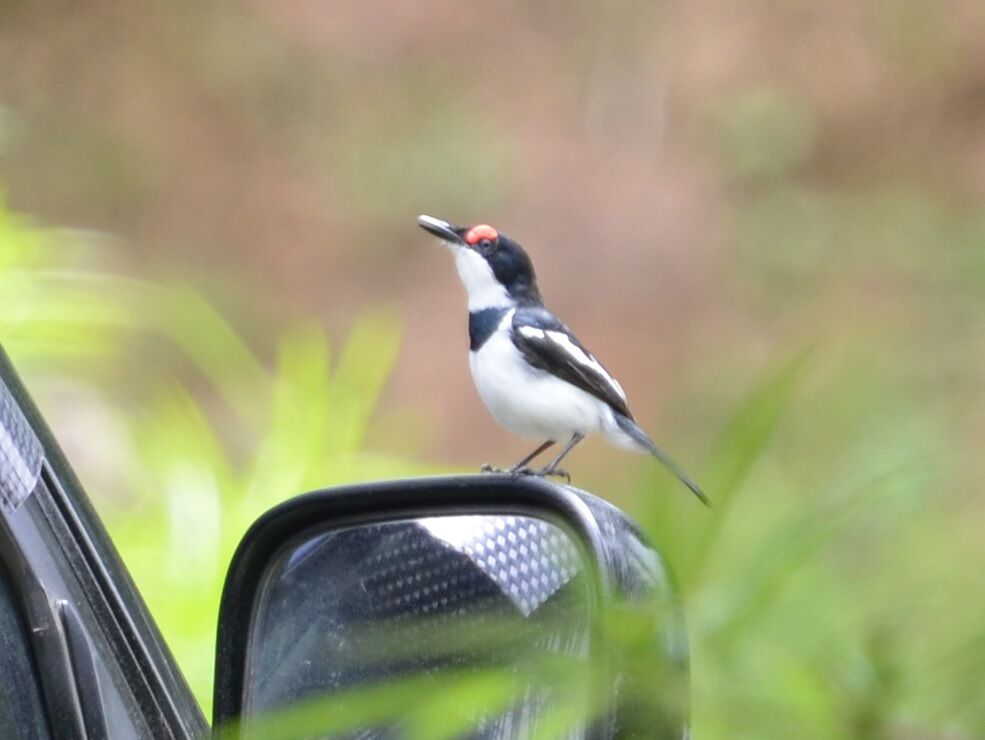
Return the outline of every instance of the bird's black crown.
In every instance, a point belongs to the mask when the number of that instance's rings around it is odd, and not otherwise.
[[[481,241],[475,246],[476,250],[489,264],[496,278],[507,290],[510,295],[521,305],[540,305],[542,301],[537,284],[534,268],[531,260],[523,248],[516,242],[502,233],[494,240],[490,240],[490,244],[481,246]]]

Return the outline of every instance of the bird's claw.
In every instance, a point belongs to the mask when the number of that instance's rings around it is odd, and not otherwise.
[[[514,476],[534,476],[543,478],[550,477],[554,477],[563,478],[569,485],[571,481],[571,477],[568,471],[560,468],[549,469],[551,468],[533,469],[527,466],[504,469],[494,467],[489,464],[483,464],[480,469],[481,473],[504,474],[508,474]]]
[[[550,469],[546,469],[546,468],[536,473],[542,477],[554,477],[563,478],[567,484],[571,484],[571,477],[568,471],[560,468]]]
[[[550,477],[564,478],[566,482],[570,484],[571,480],[571,476],[566,470],[558,468],[550,469],[551,468],[533,469],[526,466],[521,468],[515,468],[508,471],[513,475],[522,475],[539,477],[543,478]]]

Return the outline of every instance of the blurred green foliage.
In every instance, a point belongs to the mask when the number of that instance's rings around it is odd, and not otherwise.
[[[91,248],[92,237],[78,232],[42,230],[25,218],[7,210],[4,195],[0,188],[0,336],[11,354],[25,364],[62,360],[86,362],[95,358],[108,359],[119,349],[118,344],[112,341],[113,333],[131,323],[121,303],[105,299],[104,292],[111,280],[86,265],[86,253]]]
[[[18,366],[64,376],[98,385],[108,381],[89,360],[119,360],[134,342],[167,343],[185,363],[158,365],[153,356],[131,355],[125,365],[127,375],[138,374],[143,392],[121,418],[128,442],[114,452],[126,493],[92,491],[111,534],[193,686],[207,708],[210,704],[216,614],[226,567],[243,533],[260,514],[291,495],[337,483],[426,472],[428,467],[364,450],[364,438],[400,343],[395,320],[378,314],[357,321],[333,363],[324,333],[310,324],[289,328],[278,343],[274,368],[268,369],[215,309],[190,288],[152,286],[109,273],[52,267],[69,259],[82,236],[40,229],[0,206],[0,324],[5,346]],[[210,398],[222,405],[212,415],[206,411]],[[241,441],[233,450],[226,439]]]
[[[980,0],[816,3],[626,3],[475,3],[448,8],[350,3],[91,4],[76,14],[42,3],[6,3],[0,31],[0,173],[17,205],[53,223],[89,224],[107,232],[42,229],[0,205],[0,337],[71,454],[199,696],[208,705],[216,599],[230,550],[254,516],[270,504],[312,486],[437,469],[375,449],[454,450],[454,456],[502,455],[508,442],[470,399],[465,368],[444,374],[405,348],[410,363],[393,365],[400,333],[436,357],[452,312],[463,308],[439,257],[417,251],[412,216],[423,211],[454,219],[493,219],[530,246],[550,302],[624,379],[641,420],[713,495],[715,510],[704,512],[652,461],[580,450],[577,478],[635,514],[677,569],[692,636],[695,738],[969,738],[985,736],[985,577],[981,576],[985,414],[985,157],[985,5]],[[411,319],[402,329],[387,315],[351,319],[382,300],[404,307]],[[336,342],[294,312],[324,320]],[[385,405],[378,402],[392,366],[398,371]]]
[[[310,737],[337,737],[368,728],[397,726],[408,740],[453,740],[467,735],[481,717],[495,717],[522,699],[531,686],[550,686],[554,702],[530,724],[530,740],[552,740],[563,736],[597,714],[599,701],[593,700],[585,660],[553,654],[546,650],[509,666],[478,668],[450,668],[402,678],[392,678],[380,684],[340,691],[329,696],[312,699],[249,719],[246,736],[258,740],[286,740]],[[241,726],[234,723],[223,728],[220,737],[238,738]],[[449,622],[445,620],[438,629],[449,630]]]
[[[980,535],[939,504],[949,479],[941,416],[932,406],[887,379],[878,363],[850,359],[833,368],[837,343],[827,340],[782,362],[753,387],[725,421],[708,463],[696,473],[715,499],[716,509],[702,512],[655,465],[645,469],[630,497],[635,514],[678,571],[691,637],[695,737],[804,738],[978,737],[985,733],[985,711],[979,688],[985,679],[984,597],[975,561]],[[111,273],[99,262],[99,241],[83,234],[42,229],[0,207],[0,332],[16,364],[108,388],[99,366],[121,364],[141,381],[120,421],[126,432],[124,497],[92,492],[117,544],[203,704],[209,706],[216,612],[221,584],[232,550],[250,523],[268,507],[295,493],[336,483],[430,472],[424,464],[374,453],[365,442],[397,351],[399,330],[392,319],[375,315],[355,322],[343,347],[333,355],[322,331],[312,324],[289,327],[278,340],[270,367],[219,312],[189,287],[144,284]],[[951,235],[946,261],[894,262],[894,268],[929,281],[959,275],[955,290],[979,292],[981,218],[904,193],[885,206],[904,221],[874,220],[871,233]],[[853,207],[835,199],[770,187],[749,217],[749,248],[767,248],[760,234],[794,231],[814,214],[819,228],[838,229],[842,222],[825,209]],[[457,701],[506,702],[513,678],[482,674],[461,683]],[[159,364],[134,348],[152,345],[181,360]],[[378,703],[349,698],[340,723]],[[405,706],[398,691],[386,695],[394,712]],[[809,216],[789,221],[790,203]],[[638,667],[644,686],[650,664],[641,660]],[[293,718],[304,729],[304,712]],[[623,621],[628,636],[639,632]]]
[[[920,737],[935,727],[975,737],[985,731],[985,718],[977,689],[985,678],[985,642],[978,616],[983,613],[976,569],[964,567],[959,532],[938,505],[939,473],[922,461],[940,459],[930,417],[867,374],[837,379],[805,399],[800,392],[818,370],[821,346],[780,366],[749,393],[726,423],[701,478],[716,500],[713,512],[701,511],[654,467],[636,483],[636,514],[678,570],[692,642],[695,734],[704,737]],[[124,338],[143,333],[168,343],[194,372],[182,379],[130,355],[126,361],[149,390],[122,419],[130,436],[129,493],[125,500],[94,494],[116,542],[202,702],[209,705],[218,593],[231,552],[250,523],[268,507],[295,493],[336,483],[425,472],[428,466],[371,453],[364,442],[396,353],[399,331],[389,317],[365,317],[356,323],[334,361],[322,330],[312,325],[294,326],[282,335],[270,369],[222,316],[190,288],[149,286],[93,270],[93,248],[79,250],[79,234],[42,230],[6,210],[0,210],[0,316],[4,340],[16,362],[74,373],[81,357],[119,363],[126,356]],[[486,704],[508,698],[511,678],[491,675],[460,684],[461,698]],[[814,442],[813,423],[824,408],[830,426],[847,413],[843,454],[835,456]],[[808,480],[782,463],[804,444],[822,456]],[[338,722],[356,721],[378,704],[369,696],[348,703]],[[390,692],[387,705],[396,712],[402,705]]]
[[[260,514],[291,495],[337,483],[423,472],[424,466],[364,451],[363,440],[384,380],[388,375],[399,342],[392,320],[367,318],[357,324],[335,363],[330,362],[328,344],[320,330],[304,326],[289,330],[279,344],[276,366],[270,374],[208,305],[181,290],[182,313],[192,304],[200,320],[197,331],[200,363],[207,370],[242,428],[219,431],[196,397],[179,383],[169,383],[131,419],[137,476],[132,499],[125,508],[106,513],[110,529],[200,698],[209,706],[216,615],[221,587],[232,553],[247,528]],[[247,440],[235,455],[222,443],[223,433]],[[259,384],[237,395],[237,376],[259,379]],[[218,367],[210,359],[222,358]]]

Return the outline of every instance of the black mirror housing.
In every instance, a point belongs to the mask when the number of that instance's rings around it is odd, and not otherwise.
[[[377,724],[341,730],[329,715],[334,704],[311,705],[319,696],[344,695],[386,680],[406,689],[408,680],[425,677],[430,690],[441,691],[435,677],[453,669],[456,682],[492,667],[508,679],[528,672],[534,655],[547,659],[541,665],[563,666],[560,673],[539,672],[535,681],[522,684],[506,705],[466,708],[468,737],[502,740],[525,737],[548,714],[560,703],[573,701],[568,679],[573,674],[584,677],[581,717],[564,725],[570,738],[681,737],[687,734],[688,656],[683,621],[667,566],[636,525],[616,507],[586,492],[531,477],[479,475],[416,479],[356,485],[313,492],[285,502],[259,518],[241,542],[229,570],[220,608],[214,702],[214,729],[239,737],[263,736],[264,714],[282,718],[293,700],[308,709],[301,734],[346,737],[395,737]],[[400,726],[399,690],[380,694],[395,703],[386,727]]]

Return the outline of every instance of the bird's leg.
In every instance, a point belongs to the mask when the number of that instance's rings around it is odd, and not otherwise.
[[[555,440],[548,440],[538,447],[532,452],[510,468],[505,470],[494,467],[486,463],[480,468],[481,472],[492,473],[526,474],[532,472],[526,466],[530,461],[554,444]]]
[[[529,474],[531,471],[527,466],[529,462],[555,444],[555,440],[547,440],[533,451],[510,468],[508,472],[512,474]]]
[[[566,471],[556,467],[564,457],[586,436],[580,433],[575,433],[561,452],[546,466],[540,470],[536,471],[536,475],[544,477],[549,476],[556,476],[565,478],[568,483],[570,483],[570,474]]]

